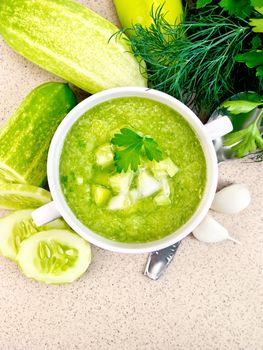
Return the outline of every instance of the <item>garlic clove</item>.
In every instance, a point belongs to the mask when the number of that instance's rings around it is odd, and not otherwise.
[[[194,237],[200,241],[208,243],[212,243],[221,242],[228,239],[233,241],[237,243],[239,243],[239,242],[231,237],[230,236],[228,230],[214,219],[211,215],[207,214],[203,221],[193,230],[193,233]]]
[[[228,214],[232,214],[237,213],[245,209],[250,204],[251,200],[251,195],[246,185],[240,184],[234,184],[224,188],[220,191],[216,193],[212,204],[211,209],[215,211]]]

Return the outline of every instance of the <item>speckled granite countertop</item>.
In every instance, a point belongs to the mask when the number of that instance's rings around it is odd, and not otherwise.
[[[262,277],[263,263],[263,218],[262,211],[263,193],[262,164],[246,164],[241,161],[223,163],[220,167],[220,183],[238,182],[247,184],[251,190],[253,198],[252,205],[239,215],[231,216],[215,215],[242,244],[237,245],[230,241],[219,244],[209,245],[200,243],[191,237],[185,239],[178,252],[174,261],[162,279],[157,282],[151,281],[142,275],[147,255],[121,255],[109,252],[93,247],[93,262],[87,274],[78,281],[70,285],[62,286],[48,286],[25,279],[14,263],[0,257],[0,350],[65,350],[77,349],[104,350],[160,350],[263,350],[263,281]],[[0,39],[0,117],[2,123],[10,116],[24,96],[36,86],[46,81],[58,80],[54,76],[40,69],[16,54]],[[81,2],[112,20],[117,21],[112,5],[111,0],[82,0]]]

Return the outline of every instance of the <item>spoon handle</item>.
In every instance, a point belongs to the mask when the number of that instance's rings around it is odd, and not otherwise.
[[[159,278],[165,271],[173,259],[179,246],[181,243],[181,241],[178,242],[170,246],[158,251],[153,252],[148,255],[148,257],[144,274],[148,277],[153,280],[158,280]]]

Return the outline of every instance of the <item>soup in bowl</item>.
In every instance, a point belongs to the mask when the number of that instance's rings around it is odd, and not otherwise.
[[[209,209],[216,189],[218,171],[215,153],[210,135],[217,127],[217,136],[231,130],[231,126],[228,120],[224,118],[205,127],[190,109],[177,100],[161,92],[142,88],[119,88],[108,90],[88,98],[72,110],[60,125],[51,143],[48,161],[48,180],[54,202],[36,210],[33,215],[34,222],[39,225],[61,215],[72,228],[84,238],[103,248],[123,252],[147,252],[163,248],[181,239],[191,232],[201,221]]]

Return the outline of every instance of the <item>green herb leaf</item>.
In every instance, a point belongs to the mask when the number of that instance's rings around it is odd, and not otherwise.
[[[196,4],[196,8],[198,9],[204,7],[212,2],[214,0],[198,0]]]
[[[260,38],[259,36],[255,36],[252,40],[251,43],[253,51],[254,50],[256,50],[261,47],[262,43]]]
[[[263,65],[259,66],[257,69],[257,73],[255,74],[259,77],[263,77]]]
[[[162,159],[162,153],[160,149],[159,150],[158,145],[152,138],[146,137],[144,139],[144,146],[145,152],[147,157],[150,161],[155,160],[158,162]]]
[[[127,171],[130,167],[132,171],[136,171],[140,163],[140,155],[143,148],[148,159],[152,161],[153,160],[160,161],[162,158],[162,153],[158,147],[158,145],[152,138],[148,137],[143,137],[139,135],[133,131],[127,128],[122,128],[119,133],[115,134],[111,142],[114,145],[124,149],[116,149],[114,158],[116,166],[118,172]]]
[[[132,171],[136,171],[140,162],[140,160],[139,156],[142,146],[141,142],[137,144],[134,144],[130,146],[123,150],[115,152],[115,156],[114,158],[117,170],[120,174],[121,171],[127,172],[129,168],[130,167]]]
[[[231,113],[237,115],[235,114],[247,113],[251,111],[256,108],[262,104],[262,102],[254,102],[243,100],[231,100],[233,101],[228,101],[223,103],[222,106],[228,109]]]
[[[143,141],[143,137],[142,137],[133,131],[127,128],[122,128],[120,133],[115,134],[112,140],[111,139],[111,143],[120,147],[125,146],[129,146],[133,144],[137,144]]]
[[[249,25],[253,27],[252,30],[257,33],[262,33],[263,31],[263,19],[261,18],[252,18],[254,19],[250,19],[249,24]]]
[[[256,68],[256,76],[261,77],[263,77],[263,49],[259,50],[260,47],[261,49],[261,40],[259,36],[255,36],[251,41],[252,50],[236,55],[235,60],[238,62],[243,62],[250,68]],[[262,33],[263,31],[263,18],[253,18],[249,20],[249,25],[253,27],[252,31],[256,33]],[[263,14],[263,7],[257,7],[255,8],[262,16]],[[256,2],[258,1],[251,1],[251,3],[254,7]]]
[[[262,7],[262,0],[250,0],[251,5],[254,7]]]
[[[245,129],[228,134],[224,138],[224,146],[231,146],[232,151],[236,154],[236,156],[240,158],[245,156],[250,153],[255,152],[258,148],[263,150],[263,139],[260,131],[258,125],[259,121],[262,117],[263,110],[262,109],[255,121]]]
[[[251,51],[241,54],[236,55],[235,60],[239,62],[243,62],[250,68],[256,68],[257,73],[255,74],[258,76],[263,76],[262,72],[263,70],[263,50],[257,50],[255,51],[251,50]]]
[[[221,0],[219,3],[220,6],[224,9],[231,15],[236,16],[234,17],[244,18],[249,17],[252,11],[252,7],[249,0]]]

